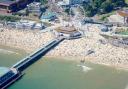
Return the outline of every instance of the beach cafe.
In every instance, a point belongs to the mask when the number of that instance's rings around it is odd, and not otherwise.
[[[58,38],[58,36],[62,36],[67,39],[75,39],[80,38],[82,34],[75,28],[72,26],[68,27],[60,27],[56,29],[53,30],[53,32]]]

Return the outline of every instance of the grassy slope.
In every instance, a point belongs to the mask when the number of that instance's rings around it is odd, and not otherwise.
[[[128,0],[126,0],[125,1],[128,5]]]

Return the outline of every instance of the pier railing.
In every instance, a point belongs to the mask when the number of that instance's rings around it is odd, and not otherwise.
[[[45,43],[47,44],[38,49],[34,52],[23,59],[18,62],[11,67],[14,68],[15,68],[20,71],[23,71],[24,69],[35,61],[42,57],[43,56],[51,49],[54,47],[63,40],[65,39],[63,38],[59,38],[55,39],[50,41],[51,42]]]

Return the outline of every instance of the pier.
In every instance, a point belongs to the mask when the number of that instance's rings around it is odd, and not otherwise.
[[[22,71],[24,71],[29,66],[35,62],[43,56],[58,44],[65,39],[61,37],[59,37],[57,38],[52,40],[41,47],[34,52],[29,55],[21,60],[15,64],[10,68],[6,68],[7,67],[1,68],[3,71],[2,75],[0,75],[0,89],[5,89],[17,80],[23,75]],[[4,70],[6,69],[6,71]]]
[[[27,68],[27,66],[31,65],[31,64],[43,56],[51,49],[54,47],[63,40],[65,39],[63,38],[57,38],[53,40],[52,40],[44,45],[42,47],[38,49],[34,52],[23,59],[18,62],[12,66],[12,68],[16,68],[17,70],[22,71],[26,68]]]

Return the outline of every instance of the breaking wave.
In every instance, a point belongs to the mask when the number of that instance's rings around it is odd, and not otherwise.
[[[76,66],[81,67],[84,72],[89,72],[87,71],[91,70],[93,69],[84,65],[78,65]]]
[[[4,49],[0,49],[0,53],[4,53],[11,54],[19,54],[19,53],[12,51]]]
[[[127,85],[125,89],[128,89],[128,85]]]

